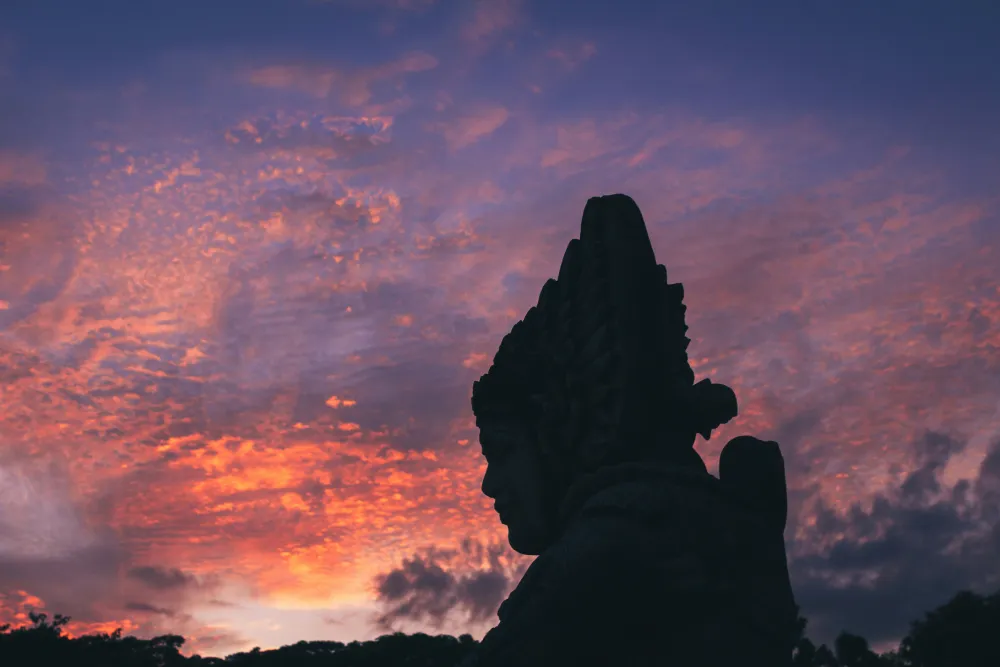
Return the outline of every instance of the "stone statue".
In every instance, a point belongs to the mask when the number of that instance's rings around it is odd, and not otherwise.
[[[783,538],[787,500],[783,461],[777,445],[744,435],[729,442],[721,454],[719,478],[712,476],[693,447],[697,434],[708,440],[713,430],[738,414],[735,393],[706,379],[696,383],[687,358],[682,284],[668,284],[665,266],[657,264],[641,213],[629,196],[613,195],[588,200],[583,215],[580,238],[569,241],[557,279],[545,282],[538,301],[503,339],[490,370],[473,385],[472,403],[488,468],[481,489],[492,498],[513,550],[537,557],[498,611],[499,620],[464,667],[598,666],[741,667],[790,665],[797,610],[790,585]]]

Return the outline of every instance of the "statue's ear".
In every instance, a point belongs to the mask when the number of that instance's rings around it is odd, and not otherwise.
[[[787,489],[784,462],[777,442],[765,441],[749,436],[738,436],[727,443],[720,456],[719,475],[723,487],[730,491],[734,497],[747,506],[766,515],[775,528],[783,533],[787,520]]]

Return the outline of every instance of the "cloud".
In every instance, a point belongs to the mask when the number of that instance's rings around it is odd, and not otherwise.
[[[29,467],[25,462],[12,461],[0,466],[0,527],[0,557],[15,560],[59,561],[69,558],[75,553],[96,546],[98,539],[88,528],[67,492],[65,485],[52,483],[64,476],[36,464]]]
[[[50,464],[10,449],[0,450],[0,571],[0,594],[20,596],[29,607],[40,608],[44,606],[82,621],[104,620],[100,602],[118,588],[118,569],[129,559],[129,550],[110,529],[90,525],[73,496],[71,479],[65,466]],[[0,615],[10,620],[16,610],[0,604]],[[26,590],[30,600],[17,592]]]
[[[192,576],[182,572],[176,568],[164,568],[156,566],[138,566],[129,570],[127,576],[137,580],[156,590],[167,590],[185,588],[195,585],[196,581]]]
[[[491,135],[506,123],[510,115],[507,109],[498,106],[480,108],[473,112],[459,116],[448,122],[437,124],[431,127],[443,134],[449,150],[456,151],[476,143]]]
[[[482,45],[489,39],[515,26],[522,18],[521,12],[522,6],[520,0],[478,0],[471,4],[471,15],[460,29],[461,37],[468,42],[477,45]]]
[[[198,631],[185,646],[185,651],[193,654],[226,655],[241,649],[245,650],[253,641],[241,633],[226,627],[206,626]]]
[[[273,65],[254,68],[245,74],[245,80],[252,85],[265,88],[296,90],[320,98],[335,96],[348,106],[357,107],[367,104],[373,97],[373,86],[385,82],[399,79],[408,74],[423,72],[438,67],[438,59],[424,52],[411,52],[393,61],[377,66],[349,71],[329,66],[296,64]]]
[[[286,154],[350,164],[378,149],[391,141],[391,131],[393,120],[392,116],[358,117],[348,117],[323,114],[297,114],[278,117],[273,115],[246,119],[227,129],[223,135],[227,143],[241,150],[255,151],[274,156]]]
[[[594,42],[590,41],[586,41],[572,46],[560,47],[554,47],[546,53],[548,57],[558,62],[567,69],[573,70],[583,63],[591,59],[597,52],[597,48]]]
[[[376,598],[383,608],[377,617],[377,624],[389,631],[404,621],[428,622],[432,627],[439,628],[457,612],[462,614],[465,622],[476,624],[490,621],[507,594],[526,569],[527,561],[514,555],[503,545],[486,545],[467,538],[459,550],[439,551],[433,548],[404,559],[399,566],[377,576],[375,580]],[[471,563],[476,563],[478,567],[470,567]]]
[[[597,123],[591,120],[585,120],[573,124],[556,128],[556,147],[549,149],[541,158],[541,167],[555,167],[569,162],[584,163],[600,157],[619,149],[617,142],[610,136],[600,132]]]
[[[172,610],[159,607],[141,602],[126,602],[125,609],[136,612],[157,614],[172,617],[177,613]]]
[[[0,188],[15,186],[26,187],[44,185],[48,181],[46,165],[41,157],[36,154],[27,154],[19,153],[8,150],[0,150]]]
[[[868,509],[855,502],[844,512],[836,512],[821,500],[817,501],[814,526],[799,544],[791,564],[797,598],[809,615],[811,632],[827,641],[842,629],[863,634],[872,642],[898,639],[923,612],[943,604],[959,589],[994,590],[1000,583],[993,556],[1000,545],[1000,529],[995,504],[1000,475],[1000,441],[993,443],[976,476],[947,486],[941,476],[950,458],[962,452],[962,443],[942,433],[928,432],[915,444],[918,465],[898,487],[875,495]]]

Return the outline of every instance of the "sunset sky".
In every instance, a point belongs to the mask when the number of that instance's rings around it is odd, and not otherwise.
[[[696,3],[515,0],[9,0],[0,9],[0,622],[24,623],[28,609],[71,615],[74,634],[123,628],[140,636],[183,634],[188,654],[216,655],[313,639],[364,640],[392,630],[482,634],[529,559],[515,555],[479,486],[484,468],[469,403],[472,381],[485,371],[500,340],[554,274],[588,197],[622,191],[636,198],[671,281],[685,283],[694,372],[735,388],[741,416],[697,446],[712,470],[725,441],[744,432],[780,442],[787,461],[791,509],[787,538],[793,583],[814,637],[827,642],[844,627],[881,645],[899,640],[910,620],[964,588],[1000,587],[1000,10],[991,2],[703,0]]]

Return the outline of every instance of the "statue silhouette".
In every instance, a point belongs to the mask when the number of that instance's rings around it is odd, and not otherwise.
[[[783,537],[787,510],[784,464],[777,444],[742,435],[729,442],[721,454],[719,479],[711,475],[693,446],[698,433],[708,440],[713,430],[738,414],[735,393],[729,388],[706,379],[696,383],[687,358],[682,285],[668,283],[665,266],[657,264],[642,215],[629,196],[615,195],[589,199],[584,211],[579,239],[569,241],[557,279],[545,282],[538,301],[503,339],[491,367],[473,386],[472,404],[488,466],[481,489],[492,498],[513,550],[537,557],[498,612],[499,621],[464,667],[576,665],[753,666],[781,667],[791,664],[798,612],[789,581]]]

